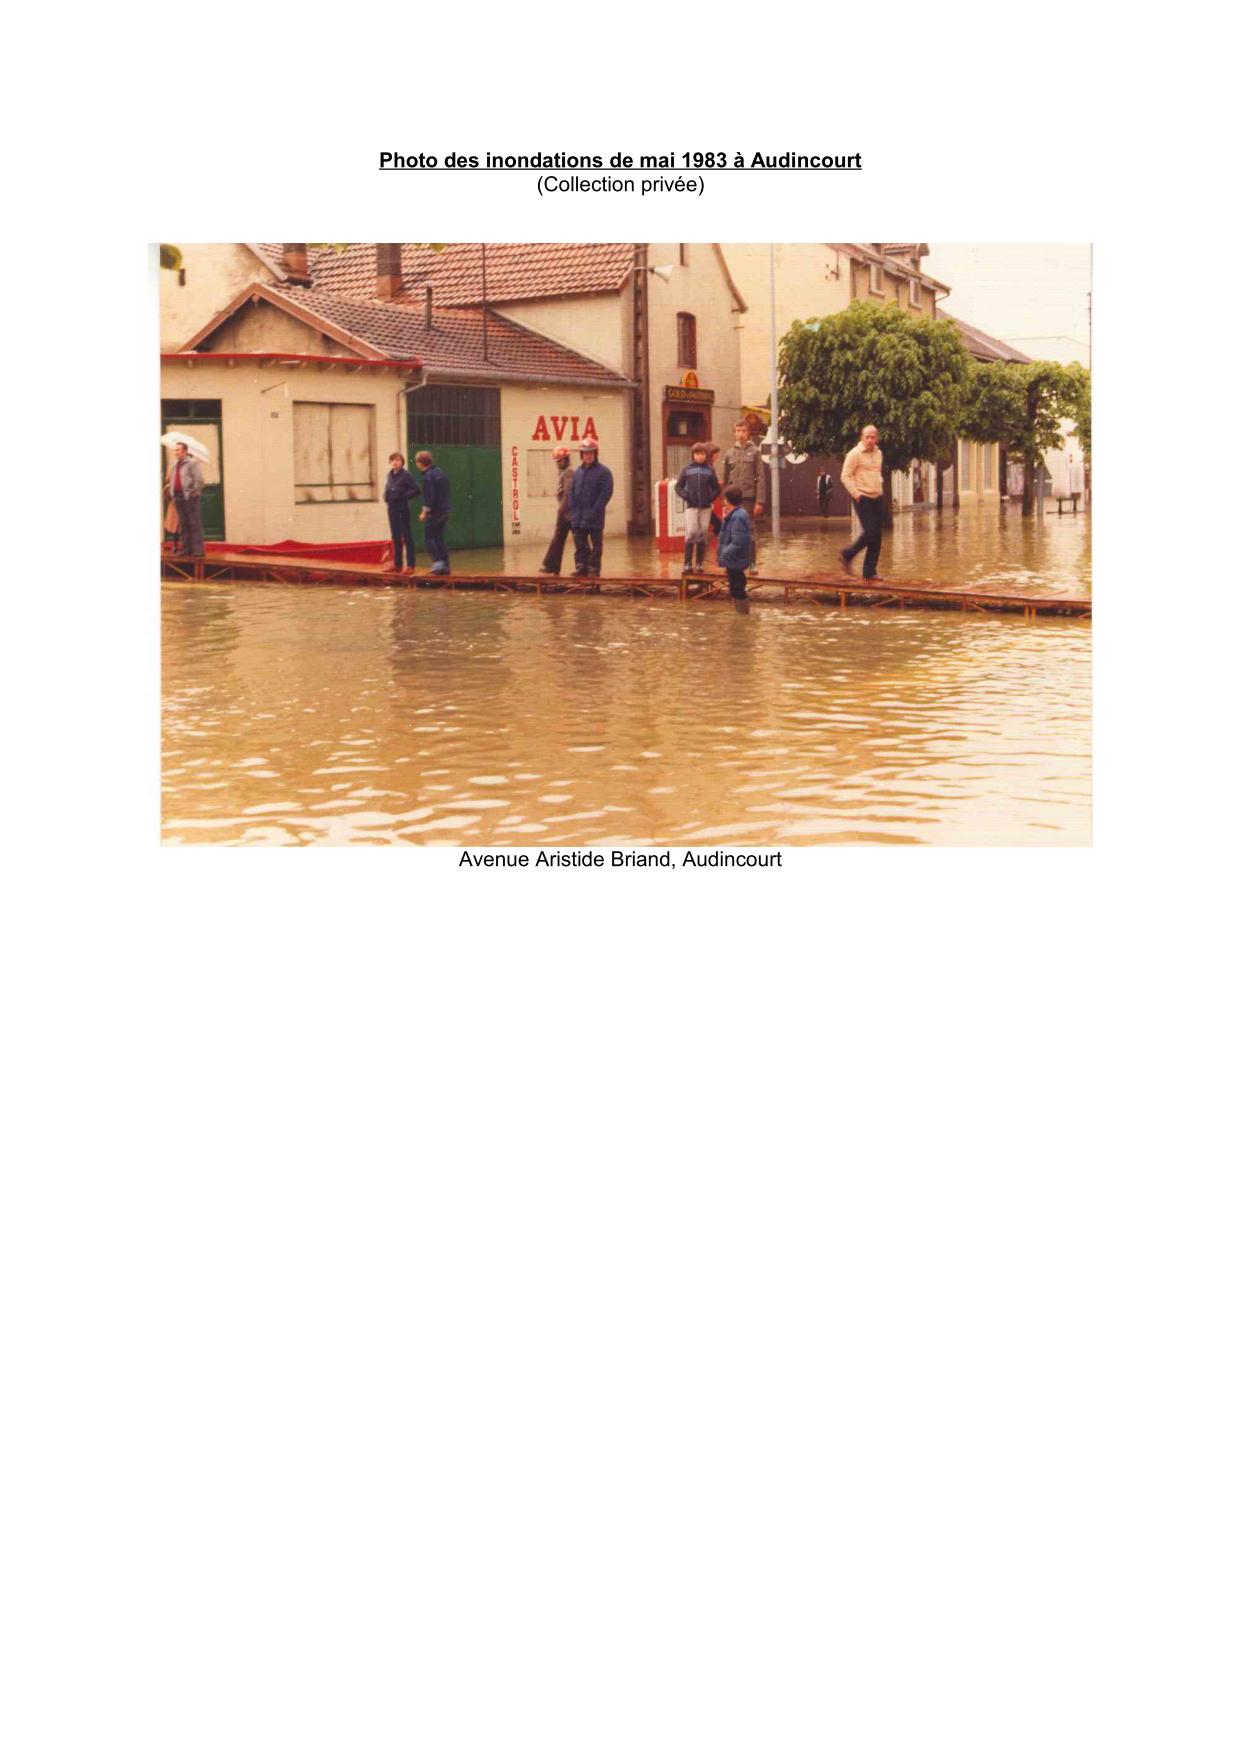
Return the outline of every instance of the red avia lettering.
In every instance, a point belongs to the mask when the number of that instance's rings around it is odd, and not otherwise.
[[[531,435],[531,442],[561,442],[567,433],[572,442],[599,441],[599,433],[593,417],[582,418],[578,415],[554,415],[549,417],[540,414]]]

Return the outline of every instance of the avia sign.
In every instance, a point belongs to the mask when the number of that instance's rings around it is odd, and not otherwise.
[[[599,441],[599,434],[593,417],[584,417],[584,423],[579,415],[539,415],[530,441],[563,442],[566,438],[570,442]]]

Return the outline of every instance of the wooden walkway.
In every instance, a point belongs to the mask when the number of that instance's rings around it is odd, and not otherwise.
[[[424,571],[411,578],[379,567],[349,563],[221,552],[199,560],[184,560],[165,554],[162,558],[162,577],[187,582],[239,580],[315,585],[529,593],[540,595],[596,594],[670,598],[683,602],[728,596],[725,576],[709,571],[698,578],[618,576],[583,582],[572,577],[546,578],[535,574],[455,574],[433,580]],[[748,589],[753,600],[809,601],[826,607],[846,609],[851,605],[904,609],[919,608],[999,613],[1022,613],[1028,620],[1041,615],[1091,617],[1092,601],[1088,595],[1041,596],[895,579],[867,583],[858,576],[814,574],[797,577],[749,576]]]

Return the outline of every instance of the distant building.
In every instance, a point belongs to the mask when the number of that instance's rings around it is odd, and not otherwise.
[[[935,498],[940,506],[996,503],[1008,493],[1006,449],[998,444],[985,444],[958,439],[951,462],[940,461]],[[954,324],[967,350],[978,363],[1030,363],[1028,357],[1006,343],[988,335],[943,310],[939,315]]]
[[[951,291],[921,266],[929,246],[923,243],[805,243],[775,245],[775,334],[781,339],[794,321],[834,315],[855,301],[887,302],[918,316],[935,317],[938,301]],[[731,243],[721,246],[748,308],[741,334],[742,394],[757,426],[764,430],[768,420],[771,379],[771,244]],[[842,458],[811,456],[803,464],[784,467],[781,477],[781,510],[792,515],[820,512],[819,476],[829,473],[833,483],[828,504],[829,515],[848,515],[848,496],[839,484]],[[893,502],[896,508],[933,503],[935,470],[929,461],[893,478]]]

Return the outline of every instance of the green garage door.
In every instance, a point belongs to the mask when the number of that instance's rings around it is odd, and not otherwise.
[[[500,435],[500,391],[466,386],[432,385],[408,397],[408,463],[418,477],[412,460],[421,447],[432,451],[437,465],[450,477],[451,515],[446,538],[451,550],[501,546],[503,541],[503,510]]]

